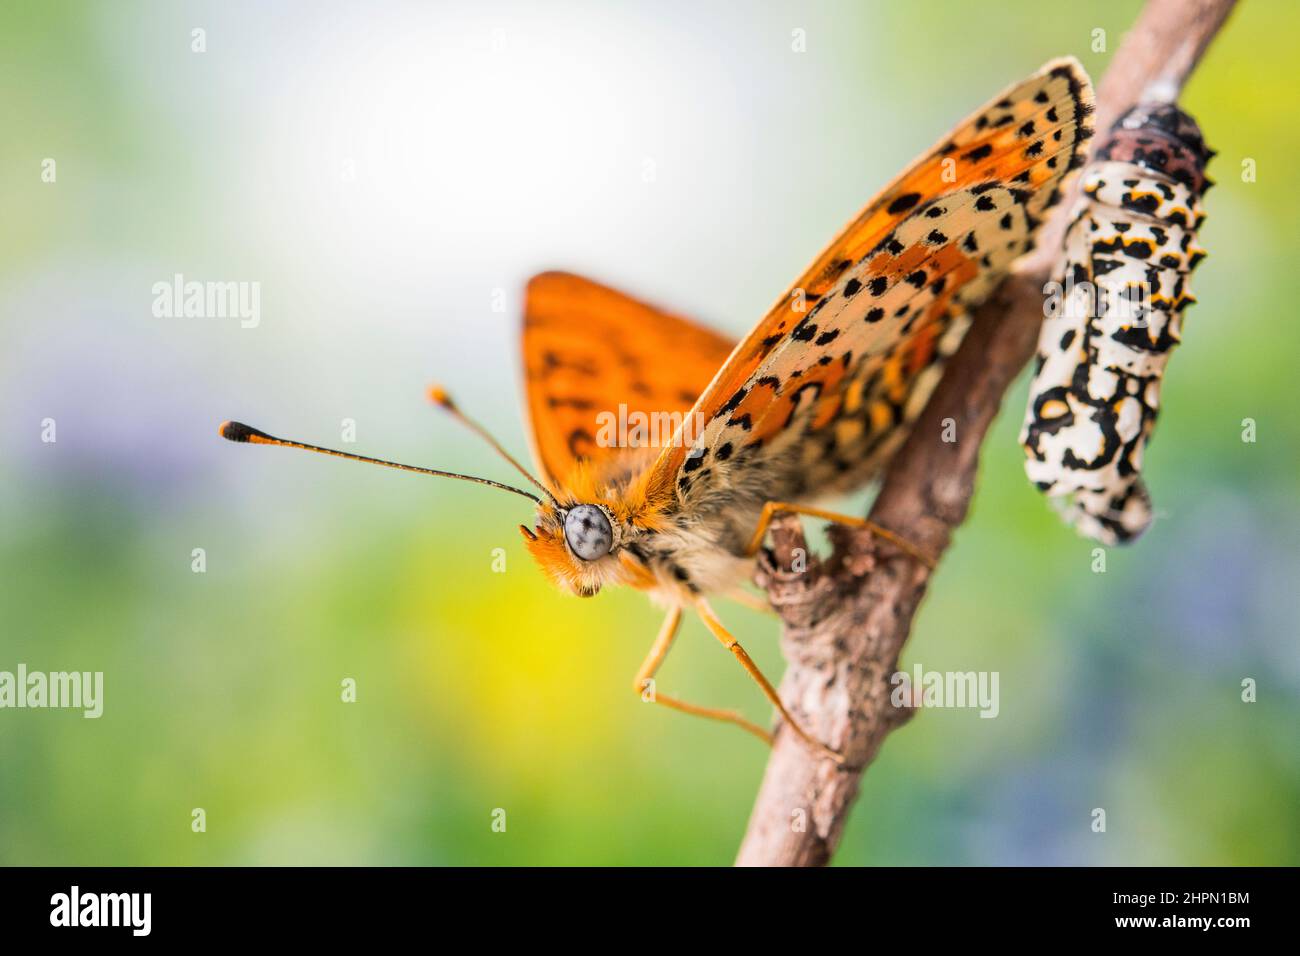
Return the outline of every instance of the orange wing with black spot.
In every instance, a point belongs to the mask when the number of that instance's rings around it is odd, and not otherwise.
[[[943,359],[955,349],[969,324],[968,310],[986,297],[1027,249],[1046,210],[1060,201],[1064,177],[1084,163],[1086,140],[1091,136],[1092,90],[1086,74],[1076,60],[1053,61],[970,116],[870,202],[813,263],[745,339],[708,386],[694,409],[708,424],[695,440],[675,442],[660,454],[649,483],[650,494],[675,494],[683,506],[719,487],[753,486],[758,473],[768,499],[794,500],[859,484],[899,441],[938,380]]]
[[[522,341],[526,398],[531,422],[534,459],[550,483],[563,489],[582,462],[603,470],[619,470],[619,458],[641,460],[644,453],[627,443],[655,437],[657,429],[674,430],[666,423],[680,421],[730,355],[734,342],[689,320],[662,311],[592,281],[568,273],[550,272],[533,277],[526,290]],[[636,434],[639,423],[649,421],[653,427],[643,436]]]

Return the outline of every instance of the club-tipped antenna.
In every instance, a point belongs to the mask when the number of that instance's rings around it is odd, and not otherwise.
[[[457,479],[476,483],[500,489],[528,498],[538,504],[542,504],[541,499],[527,491],[486,478],[409,465],[340,451],[295,441],[278,438],[240,422],[226,421],[219,428],[220,437],[236,442],[290,447],[331,456],[368,463],[410,472]]]
[[[464,413],[442,386],[435,384],[429,387],[427,393],[430,400],[444,409],[462,424],[484,440],[522,475],[556,504],[558,503],[553,492],[534,476],[515,458],[479,423]]]

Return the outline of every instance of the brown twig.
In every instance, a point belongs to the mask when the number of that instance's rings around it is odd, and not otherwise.
[[[798,521],[790,518],[773,524],[773,559],[760,565],[760,580],[785,623],[782,646],[789,665],[781,686],[782,697],[805,726],[841,750],[849,759],[843,768],[817,756],[780,727],[737,861],[738,865],[819,865],[828,862],[838,843],[866,766],[873,760],[886,736],[914,711],[892,706],[890,680],[931,574],[920,561],[887,548],[879,551],[868,532],[831,528],[833,552],[825,562],[811,562],[801,573],[792,569],[797,548],[807,553]],[[1060,244],[1070,203],[1063,201],[1040,235],[1039,250],[977,313],[973,325],[908,439],[887,471],[869,517],[938,557],[967,513],[974,488],[980,446],[1009,386],[1032,354],[1043,312],[1043,285]],[[1126,109],[1153,92],[1165,99],[1176,95],[1232,9],[1235,0],[1151,0],[1118,49],[1098,91],[1097,131],[1103,134]],[[955,422],[957,441],[940,441],[945,418]]]

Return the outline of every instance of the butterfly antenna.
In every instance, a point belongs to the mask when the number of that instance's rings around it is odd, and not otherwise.
[[[558,504],[552,491],[530,473],[480,424],[466,415],[442,386],[436,384],[429,387],[427,394],[430,400],[448,412],[457,420],[484,440],[500,455],[531,483],[544,493],[554,503]]]
[[[226,421],[219,428],[220,437],[236,442],[290,447],[341,458],[375,464],[404,471],[463,480],[505,490],[542,504],[541,499],[527,491],[485,478],[420,467],[358,455],[275,437],[240,422]]]

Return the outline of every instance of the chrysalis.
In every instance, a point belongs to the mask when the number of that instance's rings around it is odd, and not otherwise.
[[[1139,472],[1158,412],[1160,387],[1170,352],[1181,339],[1182,311],[1195,300],[1186,289],[1188,275],[1206,254],[1196,243],[1196,232],[1203,220],[1199,199],[1210,184],[1203,171],[1213,152],[1206,147],[1195,121],[1170,103],[1135,106],[1119,120],[1082,175],[1082,196],[1073,213],[1055,280],[1061,297],[1043,324],[1021,441],[1027,453],[1028,478],[1049,496],[1065,499],[1064,518],[1083,534],[1107,544],[1129,542],[1146,530],[1152,519],[1151,502]]]

